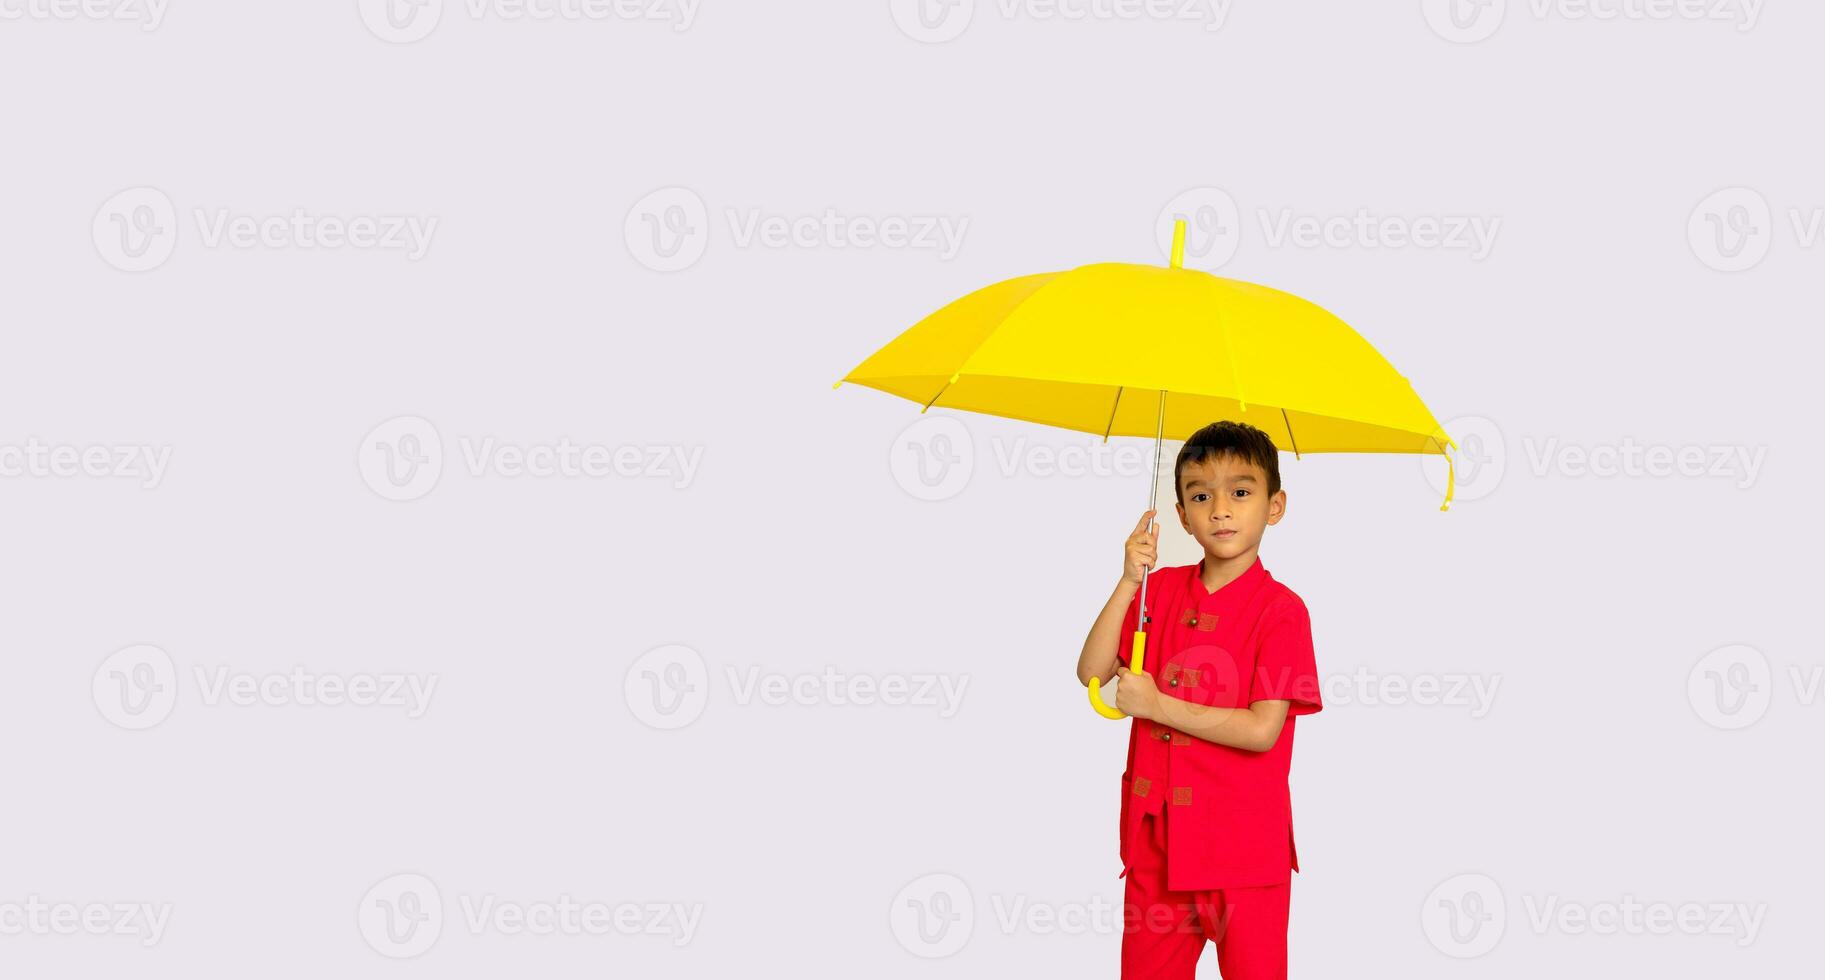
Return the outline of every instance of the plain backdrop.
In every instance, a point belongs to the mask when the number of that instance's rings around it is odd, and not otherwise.
[[[1300,723],[1291,779],[1302,870],[1292,881],[1293,975],[1783,977],[1816,970],[1821,649],[1817,627],[1819,282],[1825,154],[1813,98],[1825,9],[1782,1],[1720,21],[1651,5],[1465,5],[1454,22],[1421,3],[1233,2],[1189,20],[1119,5],[1039,4],[737,3],[602,9],[450,0],[436,8],[171,0],[154,29],[129,6],[0,0],[0,734],[9,748],[0,821],[0,972],[15,976],[714,977],[788,969],[798,976],[1114,976],[1119,948],[1116,810],[1127,729],[1092,715],[1072,668],[1148,495],[1143,445],[943,412],[834,380],[931,310],[995,280],[1104,260],[1163,263],[1162,220],[1193,218],[1192,264],[1299,293],[1338,313],[1389,357],[1468,452],[1447,514],[1438,457],[1284,455],[1288,518],[1266,534],[1262,561],[1310,607],[1327,707]],[[648,931],[533,935],[465,909],[660,906]],[[169,911],[158,942],[32,923],[34,902],[84,910],[145,902]],[[1590,928],[1626,903],[1725,908],[1718,929]],[[324,223],[432,229],[427,249],[302,245]],[[334,689],[433,682],[428,703],[304,704],[292,677]],[[507,474],[566,443],[645,462],[572,475]],[[1488,248],[1386,244],[1387,228],[1494,229]],[[1622,461],[1697,448],[1705,466],[1661,474]],[[903,223],[909,242],[854,244],[855,230]],[[157,482],[122,467],[141,452],[170,454]],[[1166,561],[1199,558],[1168,514]],[[669,902],[701,913],[680,939]]]

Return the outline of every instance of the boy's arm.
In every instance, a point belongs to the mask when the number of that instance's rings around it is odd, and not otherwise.
[[[1150,676],[1133,674],[1120,667],[1116,707],[1131,716],[1144,718],[1207,741],[1249,751],[1262,752],[1271,749],[1278,739],[1291,705],[1291,701],[1280,699],[1257,700],[1246,708],[1229,708],[1201,705],[1159,693]]]
[[[1107,684],[1114,675],[1121,653],[1126,614],[1135,600],[1144,577],[1157,560],[1158,525],[1153,521],[1156,511],[1151,509],[1145,512],[1125,542],[1123,575],[1110,598],[1093,624],[1082,649],[1077,667],[1079,682],[1087,687],[1093,677],[1100,684]]]
[[[1101,684],[1107,684],[1115,674],[1121,651],[1121,633],[1128,609],[1138,593],[1138,586],[1125,578],[1119,582],[1107,603],[1096,619],[1085,641],[1077,666],[1077,675],[1080,683],[1087,687],[1093,677]]]

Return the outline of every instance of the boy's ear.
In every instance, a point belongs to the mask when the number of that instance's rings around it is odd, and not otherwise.
[[[1284,515],[1286,507],[1287,495],[1285,490],[1281,489],[1270,498],[1267,524],[1271,526],[1278,523]]]

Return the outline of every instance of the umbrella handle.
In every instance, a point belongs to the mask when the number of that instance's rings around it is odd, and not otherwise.
[[[1116,720],[1126,717],[1122,712],[1104,702],[1100,694],[1100,682],[1098,678],[1092,677],[1089,684],[1089,699],[1094,710],[1104,717]],[[1144,673],[1146,632],[1138,630],[1132,634],[1132,649],[1130,663],[1131,673]]]

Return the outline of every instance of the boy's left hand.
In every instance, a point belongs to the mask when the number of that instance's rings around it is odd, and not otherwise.
[[[1125,666],[1117,666],[1118,683],[1115,707],[1128,716],[1150,720],[1156,720],[1160,695],[1152,677],[1146,673],[1134,673]]]

